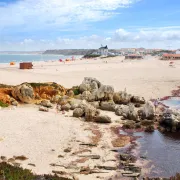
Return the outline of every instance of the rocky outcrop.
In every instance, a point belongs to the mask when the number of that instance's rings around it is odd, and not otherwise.
[[[27,83],[23,83],[25,84],[22,84],[18,86],[15,87],[12,91],[12,96],[17,100],[19,100],[24,103],[32,103],[34,100],[35,96],[34,91],[31,85]]]
[[[138,121],[138,117],[139,119],[137,111],[136,112],[135,108],[133,104],[129,104],[129,106],[127,106],[122,110],[124,110],[123,115],[124,118],[131,120]]]

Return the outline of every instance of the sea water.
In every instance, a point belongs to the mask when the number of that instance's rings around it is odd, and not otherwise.
[[[40,54],[0,54],[0,63],[4,63],[17,62],[26,62],[41,61],[45,61],[56,60],[70,58],[73,56],[54,55],[50,55]]]

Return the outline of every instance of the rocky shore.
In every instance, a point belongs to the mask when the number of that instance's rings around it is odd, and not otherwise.
[[[118,133],[117,128],[139,130],[148,132],[152,132],[157,128],[163,131],[175,132],[180,130],[180,112],[173,110],[164,111],[161,105],[155,108],[153,101],[149,101],[139,96],[129,94],[126,90],[115,92],[114,87],[103,84],[95,78],[86,77],[80,85],[67,89],[56,83],[25,83],[16,86],[12,86],[0,84],[0,103],[2,107],[15,106],[21,106],[25,104],[37,105],[40,112],[51,112],[53,108],[59,113],[61,113],[68,117],[73,117],[73,120],[81,121],[85,131],[92,132],[88,139],[91,141],[84,142],[80,141],[76,142],[77,148],[71,147],[70,146],[64,149],[64,154],[59,156],[62,160],[62,163],[66,163],[62,159],[66,156],[72,156],[73,161],[70,161],[69,164],[63,165],[65,164],[52,163],[50,166],[60,168],[60,170],[53,170],[52,173],[59,177],[64,177],[72,179],[82,179],[85,177],[91,179],[105,179],[111,178],[119,171],[122,177],[137,178],[141,175],[141,168],[135,165],[136,158],[129,154],[119,154],[118,149],[125,146],[131,142],[131,137]],[[13,165],[16,165],[16,159],[11,157],[12,162],[7,157],[1,158],[2,162],[7,162]],[[121,170],[119,167],[120,164]]]

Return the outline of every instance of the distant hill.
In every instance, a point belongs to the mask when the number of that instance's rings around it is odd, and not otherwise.
[[[59,54],[63,55],[67,55],[65,56],[72,55],[83,55],[90,54],[97,51],[96,49],[63,49],[59,50],[47,50],[42,54],[56,54],[61,55]]]
[[[61,55],[59,54],[63,55],[67,55],[65,56],[70,55],[81,55],[92,54],[93,52],[97,52],[97,49],[61,49],[59,50],[47,50],[42,54],[56,54]],[[117,53],[121,51],[117,49],[116,49],[111,49],[108,51],[115,53]]]

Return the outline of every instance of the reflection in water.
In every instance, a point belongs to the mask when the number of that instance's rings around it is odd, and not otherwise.
[[[134,133],[135,136],[140,136],[142,137],[137,140],[140,145],[136,150],[138,150],[140,156],[144,155],[148,158],[146,159],[152,161],[154,168],[152,168],[150,173],[149,175],[153,177],[160,177],[158,176],[165,177],[169,177],[174,175],[178,172],[180,172],[180,133],[162,134],[158,131],[153,132],[155,133],[147,133],[143,132],[139,133]]]

